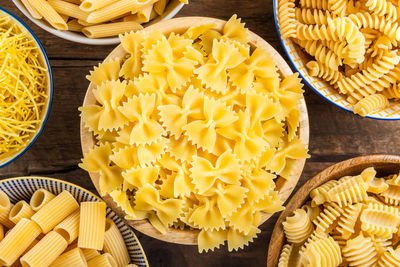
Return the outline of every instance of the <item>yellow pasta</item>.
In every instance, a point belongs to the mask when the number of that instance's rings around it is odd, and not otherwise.
[[[48,266],[56,259],[61,255],[68,245],[66,240],[61,235],[54,231],[52,231],[47,234],[32,248],[28,252],[22,256],[20,260],[23,266]]]
[[[158,15],[162,15],[163,14],[165,9],[168,2],[168,0],[160,0],[154,3],[154,10]]]
[[[1,110],[0,125],[0,156],[2,162],[18,153],[30,143],[37,132],[42,122],[48,99],[48,94],[47,92],[49,84],[45,62],[42,61],[40,54],[40,49],[31,35],[18,24],[9,16],[2,15],[0,18],[0,38],[4,41],[1,43],[0,56],[0,71],[2,74],[0,80],[0,94],[3,96],[0,101]]]
[[[87,262],[83,253],[81,249],[79,248],[76,248],[64,253],[57,258],[51,265],[51,267],[63,267],[68,266],[81,267],[85,267],[87,266]]]
[[[113,267],[117,266],[117,264],[115,260],[109,253],[106,253],[95,257],[87,262],[87,266],[90,267],[96,267],[100,266],[109,267]]]
[[[79,6],[65,1],[59,0],[48,0],[49,4],[60,14],[66,15],[77,19],[86,20],[86,19],[89,14],[89,13],[84,11],[79,8]]]
[[[119,22],[103,24],[85,27],[81,30],[87,37],[92,38],[99,38],[113,36],[125,33],[126,32],[134,31],[139,30],[143,28],[140,24],[134,21],[128,21],[124,22]]]
[[[0,264],[9,266],[13,264],[22,254],[39,235],[41,231],[40,227],[34,222],[30,220],[23,218],[10,231],[4,238],[0,243]]]
[[[0,189],[0,224],[5,226],[8,228],[10,228],[14,226],[14,224],[13,222],[9,220],[9,214],[13,206],[10,201],[9,197],[2,191]]]
[[[67,217],[60,223],[54,227],[54,231],[58,233],[64,237],[67,241],[69,245],[70,244],[75,241],[79,234],[80,214],[80,210],[77,210]]]
[[[297,209],[294,216],[289,216],[283,224],[287,243],[283,246],[279,261],[279,266],[398,266],[400,262],[400,248],[396,248],[398,244],[400,221],[400,211],[397,204],[394,191],[400,192],[400,176],[395,174],[384,177],[376,177],[377,172],[371,167],[362,171],[359,175],[342,177],[338,180],[332,180],[314,189],[310,194],[314,205],[322,210],[313,222],[316,230],[309,232],[304,225],[304,217],[312,213],[310,204],[306,203],[301,209]],[[370,186],[364,195],[358,190],[361,183],[361,187]],[[296,238],[306,234],[310,237],[304,242],[297,242],[304,239]],[[332,193],[343,196],[340,203],[337,197],[332,197]],[[309,211],[300,216],[299,210]],[[382,196],[391,189],[386,199]],[[355,185],[359,185],[349,191],[348,188]],[[300,264],[295,260],[300,257]],[[288,229],[288,225],[293,226]]]
[[[104,242],[104,252],[109,254],[113,256],[117,263],[117,267],[124,267],[131,261],[129,256],[128,251],[123,238],[118,228],[112,220],[108,219],[106,221],[106,228]]]
[[[354,107],[354,112],[361,115],[361,116],[365,116],[373,111],[386,107],[389,103],[387,98],[384,95],[380,94],[372,94],[357,102],[357,103]]]
[[[84,11],[89,12],[99,9],[103,7],[111,4],[119,0],[83,0],[79,7],[80,7],[80,9]]]
[[[86,260],[87,261],[89,261],[94,258],[100,255],[100,252],[94,249],[87,249],[83,248],[81,249],[83,253]]]
[[[86,154],[80,166],[89,172],[100,173],[100,190],[102,195],[109,194],[124,212],[125,219],[134,220],[147,219],[160,233],[166,233],[169,227],[183,228],[188,227],[199,229],[198,242],[200,251],[212,250],[228,240],[228,250],[239,249],[251,242],[257,235],[262,212],[272,213],[283,209],[279,194],[276,190],[274,179],[279,176],[289,180],[294,160],[307,157],[307,150],[298,137],[299,107],[303,92],[300,80],[296,74],[281,80],[271,56],[261,48],[251,49],[248,38],[248,31],[236,16],[232,16],[220,32],[215,30],[216,25],[212,23],[193,26],[183,33],[164,34],[156,30],[133,32],[120,36],[122,46],[128,54],[127,58],[112,59],[99,65],[87,78],[98,87],[93,91],[97,102],[80,108],[83,123],[95,135],[99,145]]]
[[[32,7],[37,10],[38,13],[52,25],[52,26],[58,30],[67,30],[68,28],[66,23],[62,18],[56,11],[47,1],[43,0],[27,0]]]
[[[39,189],[35,191],[30,200],[30,205],[34,211],[38,211],[40,209],[49,202],[55,197],[55,195],[44,189]]]
[[[4,226],[0,224],[0,241],[3,240],[4,236]]]
[[[148,5],[140,9],[137,13],[138,19],[142,22],[144,23],[149,21],[150,19],[151,14],[153,10],[153,4]]]
[[[37,11],[28,1],[29,0],[21,0],[21,1],[24,5],[33,18],[38,19],[42,19],[42,17]]]
[[[103,249],[104,243],[105,230],[106,220],[105,216],[106,212],[106,204],[103,202],[82,202],[80,210],[80,218],[79,231],[78,246],[81,248],[95,249],[99,250]]]
[[[67,191],[63,191],[34,214],[31,219],[37,223],[45,234],[49,232],[59,223],[74,211],[79,208],[79,205],[73,196]]]
[[[26,202],[22,200],[15,204],[11,210],[10,209],[9,217],[10,221],[11,221],[15,224],[16,224],[23,218],[30,219],[35,212],[34,211],[30,205]]]
[[[283,227],[289,243],[301,243],[305,241],[311,234],[314,230],[313,226],[310,219],[307,215],[305,210],[303,209],[299,209],[295,211],[293,216],[289,217],[288,216],[286,220],[283,224]]]

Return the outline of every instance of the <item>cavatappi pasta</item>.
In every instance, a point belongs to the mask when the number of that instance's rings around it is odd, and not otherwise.
[[[284,209],[273,180],[280,176],[288,180],[294,161],[308,157],[306,148],[297,135],[299,123],[299,106],[303,91],[297,74],[281,79],[271,56],[261,48],[250,49],[247,30],[235,15],[226,24],[221,32],[216,30],[214,24],[205,24],[191,27],[184,32],[165,35],[157,30],[132,32],[119,36],[127,57],[115,58],[94,68],[87,77],[97,87],[93,90],[97,103],[79,108],[83,122],[95,136],[98,144],[85,155],[80,166],[87,171],[100,174],[99,187],[101,196],[109,195],[125,213],[125,218],[131,220],[147,219],[162,234],[170,227],[199,229],[198,242],[200,252],[214,249],[227,241],[229,250],[242,248],[257,236],[261,212],[272,213]]]
[[[48,22],[51,26],[58,30],[80,32],[90,38],[101,38],[115,36],[134,30],[143,29],[141,24],[146,23],[155,18],[163,15],[166,10],[169,0],[78,0],[74,1],[64,0],[23,0],[22,2],[34,19],[43,19]],[[183,3],[188,5],[188,0],[178,0]]]
[[[376,177],[376,171],[372,167],[364,170],[360,175],[343,177],[338,180],[332,180],[311,191],[310,196],[312,201],[295,211],[293,216],[288,217],[283,224],[287,243],[283,247],[279,261],[278,267],[306,266],[400,266],[400,236],[399,232],[400,222],[400,174],[395,174],[379,178]],[[318,216],[313,212],[303,212],[312,210],[319,212]],[[311,230],[309,225],[305,222],[312,221]]]
[[[75,266],[79,267],[92,266],[97,267],[101,266],[124,267],[130,263],[130,257],[124,240],[118,228],[111,219],[106,219],[106,206],[104,202],[81,202],[81,207],[67,190],[56,196],[43,189],[38,189],[32,196],[30,203],[39,208],[33,210],[27,202],[22,200],[12,206],[8,196],[0,190],[0,218],[9,218],[0,220],[0,266],[38,266],[42,267],[51,266],[66,267]],[[62,217],[57,211],[63,211]],[[88,248],[90,245],[97,248]],[[79,241],[83,235],[83,241]],[[76,202],[72,204],[71,199]]]
[[[2,40],[0,46],[0,156],[0,161],[4,161],[22,150],[30,143],[42,124],[48,98],[48,80],[47,69],[44,62],[41,61],[41,52],[35,41],[29,33],[23,29],[8,15],[0,15],[0,39]]]
[[[297,2],[289,0],[278,0],[278,16],[279,28],[283,38],[290,38],[313,58],[305,64],[310,76],[321,78],[335,88],[339,94],[343,95],[353,108],[354,113],[364,116],[385,108],[390,104],[388,100],[393,101],[400,101],[400,95],[399,85],[400,79],[400,55],[398,51],[400,38],[399,20],[400,16],[398,2],[386,0],[351,1],[335,0],[302,0]]]

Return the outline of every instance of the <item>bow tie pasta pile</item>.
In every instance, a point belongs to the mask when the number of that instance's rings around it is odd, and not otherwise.
[[[216,24],[205,24],[191,27],[183,34],[172,33],[167,36],[156,30],[134,32],[120,36],[122,45],[127,54],[127,58],[117,58],[99,65],[87,78],[97,86],[93,91],[97,104],[80,107],[83,122],[96,137],[97,145],[83,158],[81,167],[90,172],[99,172],[100,178],[99,184],[102,197],[108,193],[126,214],[126,219],[134,220],[148,219],[152,225],[163,234],[170,227],[199,229],[198,242],[200,251],[213,249],[228,240],[229,250],[238,249],[249,243],[259,232],[260,212],[272,213],[283,209],[274,181],[279,175],[287,179],[295,161],[308,157],[306,148],[296,134],[299,123],[299,105],[302,98],[302,85],[296,74],[281,80],[271,57],[264,50],[257,48],[251,51],[247,30],[234,15],[226,24],[221,32],[215,30]]]
[[[321,78],[334,87],[353,107],[353,111],[361,116],[365,116],[372,112],[390,105],[388,99],[395,101],[400,100],[400,56],[398,52],[400,37],[400,29],[399,25],[400,13],[397,1],[387,0],[350,1],[342,0],[300,0],[297,7],[294,0],[278,0],[278,17],[282,38],[290,38],[313,58],[306,65],[309,75]]]
[[[400,235],[399,231],[400,221],[400,173],[377,179],[375,169],[371,167],[364,170],[359,176],[346,176],[338,180],[332,180],[315,189],[310,193],[311,201],[296,210],[292,216],[286,218],[283,226],[288,244],[284,245],[279,262],[278,267],[302,266],[400,266]]]

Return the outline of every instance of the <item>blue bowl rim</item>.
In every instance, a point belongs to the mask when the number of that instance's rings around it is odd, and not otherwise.
[[[289,59],[292,65],[300,75],[305,83],[315,92],[327,101],[340,108],[354,115],[356,115],[362,118],[367,118],[371,119],[380,120],[393,121],[400,120],[400,118],[392,118],[376,117],[368,116],[363,117],[357,114],[354,114],[352,110],[349,109],[339,105],[326,97],[313,87],[304,76],[298,69],[294,63],[291,57],[289,52],[287,50],[281,35],[279,27],[277,12],[277,2],[280,0],[273,0],[273,9],[275,26],[281,43],[283,48]]]
[[[33,144],[37,139],[43,131],[45,125],[49,116],[52,104],[53,92],[53,78],[50,63],[45,50],[42,44],[32,30],[18,17],[14,14],[4,8],[0,7],[0,11],[1,11],[9,15],[14,19],[20,23],[30,34],[34,39],[38,45],[42,53],[46,63],[49,75],[49,84],[50,86],[48,99],[49,103],[46,112],[46,114],[39,129],[28,145],[13,157],[4,163],[0,164],[0,168],[1,168],[13,162],[23,155]]]
[[[78,185],[62,180],[54,178],[37,176],[22,176],[20,177],[8,178],[0,180],[0,184],[12,181],[23,180],[33,180],[42,179],[65,184],[78,189],[88,194],[93,197],[99,201],[103,202],[103,201],[100,197],[88,190]],[[123,219],[119,217],[124,223],[128,229],[132,234],[134,236],[143,256],[146,266],[149,266],[149,264],[145,253],[139,240],[131,227],[125,223]]]

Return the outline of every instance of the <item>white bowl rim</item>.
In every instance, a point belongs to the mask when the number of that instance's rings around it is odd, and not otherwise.
[[[291,64],[299,74],[302,78],[305,83],[315,92],[323,98],[329,102],[342,109],[354,115],[361,117],[360,115],[356,114],[351,110],[347,108],[340,105],[326,97],[317,90],[314,87],[299,70],[294,63],[290,54],[285,45],[281,35],[279,27],[277,9],[277,5],[279,0],[273,0],[273,9],[275,25],[280,41],[285,52]],[[366,118],[380,120],[393,121],[400,120],[400,118],[388,118],[379,116],[372,116],[368,115],[362,118]]]
[[[0,180],[0,184],[1,184],[13,181],[32,180],[37,180],[41,179],[68,185],[72,187],[72,188],[76,188],[86,193],[101,202],[104,202],[104,200],[98,196],[87,189],[84,188],[80,186],[67,181],[54,178],[38,176],[20,176],[22,177],[18,177],[8,178]],[[107,208],[111,210],[124,224],[132,235],[136,241],[138,246],[140,249],[141,253],[143,256],[145,263],[146,266],[149,266],[148,260],[143,248],[139,240],[133,230],[132,227],[125,223],[123,219],[115,213],[113,209],[111,209],[107,204]]]
[[[53,93],[53,80],[51,68],[50,63],[44,48],[40,41],[31,29],[18,17],[14,14],[4,8],[0,7],[0,13],[2,12],[7,14],[10,16],[25,28],[35,41],[39,48],[43,57],[48,71],[49,81],[49,88],[48,103],[47,109],[42,122],[39,129],[34,136],[27,146],[21,150],[4,162],[0,164],[0,168],[1,168],[11,163],[16,160],[26,152],[30,148],[40,135],[43,131],[48,118],[50,113],[52,103]]]
[[[18,0],[11,0],[23,14],[28,18],[35,24],[44,30],[60,38],[70,41],[83,44],[92,45],[114,45],[120,43],[119,37],[107,38],[101,38],[97,39],[89,38],[81,34],[69,31],[60,31],[53,28],[41,20],[33,18],[29,12],[22,3]],[[184,4],[180,3],[166,15],[161,19],[161,21],[169,19],[173,17],[183,8]],[[156,18],[155,21],[151,21],[145,25],[150,25],[159,21]]]

